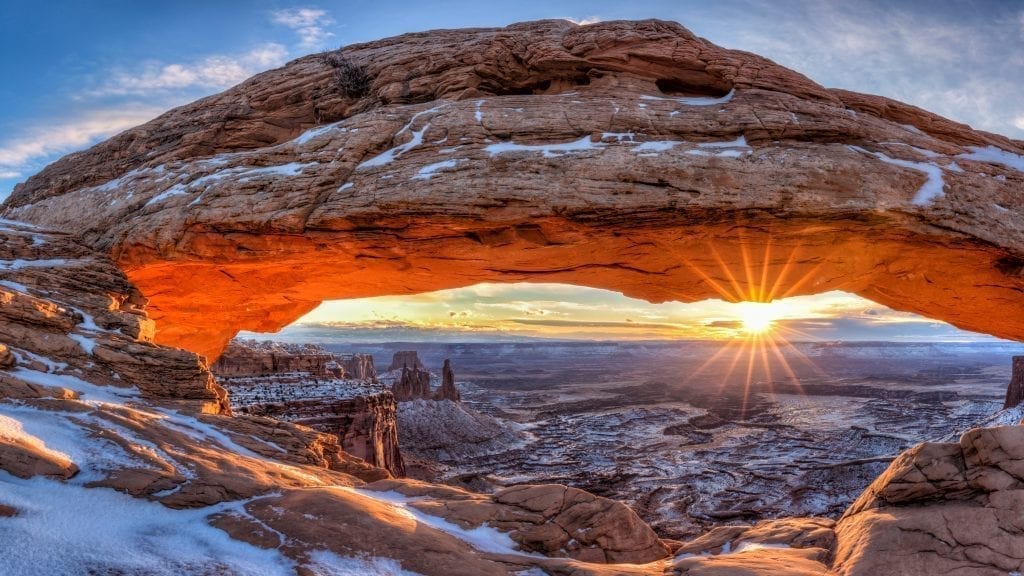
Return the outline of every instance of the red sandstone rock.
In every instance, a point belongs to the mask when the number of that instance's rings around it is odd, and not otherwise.
[[[404,368],[413,369],[423,369],[424,367],[420,361],[417,353],[414,349],[410,351],[399,351],[394,353],[391,363],[387,369],[389,371],[399,370]]]
[[[450,359],[445,359],[442,371],[442,384],[436,393],[435,398],[441,400],[449,400],[457,402],[461,400],[460,394],[455,384],[454,373],[450,365]]]
[[[1005,409],[1015,407],[1024,402],[1024,356],[1014,356],[1012,360],[1012,369],[1011,378],[1008,386],[1003,408]]]

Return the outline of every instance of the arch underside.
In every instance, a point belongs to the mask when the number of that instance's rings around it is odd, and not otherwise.
[[[854,293],[897,310],[913,312],[966,329],[1012,339],[1024,339],[1024,285],[1005,252],[979,241],[895,227],[885,218],[826,220],[749,215],[707,216],[679,221],[664,217],[611,224],[601,219],[597,224],[551,218],[484,228],[480,222],[437,218],[419,223],[407,222],[382,230],[308,232],[302,235],[195,233],[188,238],[189,252],[223,255],[208,261],[174,261],[127,268],[128,277],[150,298],[149,310],[158,325],[157,341],[201,352],[212,360],[239,330],[277,331],[326,300],[426,292],[487,282],[556,282],[596,287],[655,302],[674,300],[688,302],[711,298],[760,301],[838,290]],[[225,261],[224,254],[236,254],[234,261]]]

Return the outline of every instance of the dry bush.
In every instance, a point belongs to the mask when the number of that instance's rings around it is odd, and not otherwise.
[[[370,86],[370,78],[365,69],[345,57],[340,50],[324,53],[323,61],[334,69],[336,85],[350,98],[360,98],[368,94]]]

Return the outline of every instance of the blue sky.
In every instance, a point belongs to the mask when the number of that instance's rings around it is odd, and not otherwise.
[[[3,0],[0,20],[0,201],[8,195],[14,185],[66,153],[81,149],[177,106],[230,87],[251,75],[309,53],[413,31],[472,26],[496,26],[542,18],[565,18],[581,21],[651,18],[675,20],[718,45],[755,52],[801,72],[824,85],[886,95],[975,126],[1024,140],[1024,1],[753,1],[594,1],[562,0],[487,2],[481,0],[288,2],[264,0],[228,1]],[[545,287],[473,287],[457,292],[326,304],[306,318],[307,322],[329,322],[349,330],[471,331],[571,337],[657,337],[706,330],[711,321],[735,323],[743,314],[722,303],[654,306],[602,291],[554,285]],[[961,339],[972,335],[842,294],[817,296],[780,309],[778,321],[820,338]]]

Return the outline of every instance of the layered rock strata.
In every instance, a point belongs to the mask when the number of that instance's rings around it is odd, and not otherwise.
[[[292,346],[271,342],[242,342],[236,341],[229,345],[211,366],[211,370],[220,377],[264,376],[274,374],[302,372],[317,377],[331,377],[344,378],[346,374],[333,355],[322,349],[314,346]]]
[[[405,468],[400,450],[395,399],[391,393],[386,391],[373,394],[356,395],[348,398],[323,397],[291,400],[287,402],[251,404],[243,407],[244,413],[269,417],[299,424],[337,436],[343,449],[348,453],[387,470],[392,474],[399,477],[405,476]]]

